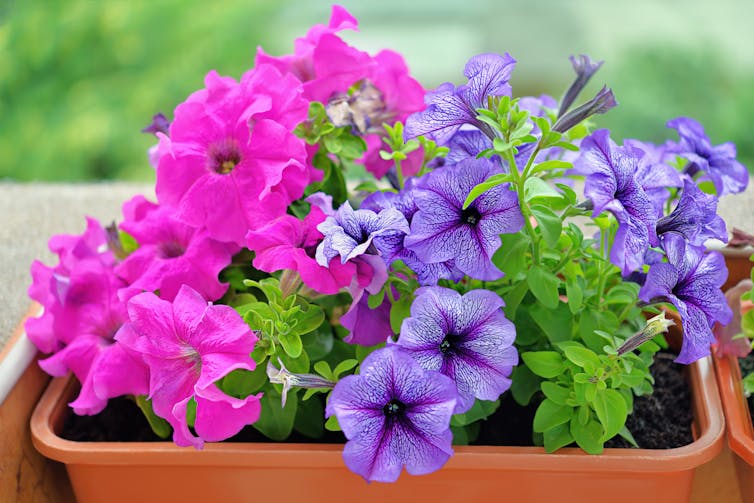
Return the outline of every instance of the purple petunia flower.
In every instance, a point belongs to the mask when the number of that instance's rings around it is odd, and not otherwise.
[[[459,396],[454,413],[463,413],[470,409],[476,398],[493,401],[511,386],[510,375],[513,367],[518,363],[518,354],[513,344],[516,334],[514,325],[506,319],[502,309],[504,303],[498,295],[488,290],[473,290],[463,295],[453,290],[441,287],[425,287],[417,290],[417,295],[411,307],[411,315],[403,321],[400,336],[397,344],[406,350],[426,369],[439,371],[455,380]]]
[[[627,147],[643,152],[638,164],[637,172],[635,177],[650,199],[659,218],[664,214],[664,207],[670,194],[668,187],[683,187],[682,178],[678,171],[665,163],[671,155],[667,153],[666,147],[631,139],[626,139],[623,144]]]
[[[405,233],[390,238],[396,240],[390,248],[393,254],[387,255],[383,254],[383,258],[388,265],[396,260],[400,260],[417,274],[417,279],[421,285],[435,285],[439,279],[449,279],[453,281],[459,281],[465,274],[456,268],[453,260],[427,264],[421,261],[413,251],[405,247]],[[370,195],[361,205],[361,209],[369,209],[378,213],[388,208],[394,208],[401,212],[410,226],[414,215],[418,210],[414,195],[416,184],[416,178],[409,178],[404,189],[398,193],[390,192],[376,192]]]
[[[324,235],[324,239],[317,248],[316,253],[317,262],[325,268],[334,257],[340,256],[342,264],[368,252],[373,248],[376,251],[389,256],[393,253],[393,248],[397,245],[396,236],[408,233],[409,226],[402,214],[397,209],[389,208],[379,213],[364,209],[353,210],[347,200],[332,216],[328,216],[326,220],[316,227]]]
[[[465,66],[464,73],[468,80],[467,84],[456,87],[451,83],[444,83],[424,97],[427,108],[408,117],[406,121],[405,134],[406,138],[412,138],[422,135],[434,140],[439,144],[445,144],[463,124],[470,124],[480,129],[491,138],[495,135],[487,125],[477,119],[477,108],[487,108],[488,97],[510,95],[512,90],[508,82],[516,61],[508,54],[502,55],[488,53],[472,57]]]
[[[736,159],[736,147],[731,141],[717,146],[712,145],[701,124],[691,118],[679,117],[668,122],[667,126],[678,131],[680,141],[670,147],[670,151],[688,159],[689,163],[683,170],[692,177],[699,172],[703,173],[701,180],[710,180],[714,185],[719,196],[737,193],[744,191],[748,184],[749,177],[747,169]]]
[[[666,301],[672,303],[680,314],[683,327],[683,344],[676,362],[686,364],[708,355],[710,351],[710,346],[715,340],[711,328],[716,321],[726,325],[732,319],[732,313],[720,288],[727,278],[727,271],[722,255],[717,252],[704,253],[704,249],[689,245],[682,236],[676,233],[668,233],[663,238],[662,243],[668,258],[668,262],[655,264],[650,268],[646,280],[639,293],[639,298],[646,302]]]
[[[499,185],[482,194],[467,209],[462,208],[466,198],[473,188],[501,170],[487,159],[469,159],[452,166],[447,166],[425,175],[415,192],[416,203],[419,209],[412,219],[410,233],[404,240],[405,246],[416,253],[418,259],[427,264],[453,260],[455,267],[475,279],[492,280],[500,278],[503,274],[492,262],[491,257],[501,244],[499,235],[505,233],[515,233],[523,227],[524,223],[516,194],[509,190],[509,184]]]
[[[586,175],[584,193],[592,201],[595,217],[604,211],[610,211],[618,220],[618,228],[610,254],[610,261],[621,269],[624,277],[643,265],[644,255],[650,244],[654,245],[658,244],[655,228],[657,218],[654,207],[648,196],[635,177],[641,152],[629,147],[618,147],[609,137],[609,130],[603,129],[595,132],[582,141],[581,154],[574,163],[574,173]]]
[[[452,434],[448,426],[457,400],[456,387],[452,380],[439,372],[425,370],[405,351],[393,345],[371,353],[361,364],[359,375],[347,376],[338,382],[332,392],[326,411],[328,417],[335,415],[348,440],[343,451],[344,460],[348,468],[370,481],[392,482],[397,480],[403,467],[412,475],[428,474],[442,467],[452,454]]]
[[[713,195],[706,194],[699,189],[693,181],[686,179],[684,182],[683,191],[675,209],[668,215],[659,219],[657,225],[657,234],[662,235],[669,232],[675,232],[681,234],[692,246],[703,246],[706,239],[717,239],[724,242],[728,241],[726,226],[725,222],[717,213],[718,198]]]

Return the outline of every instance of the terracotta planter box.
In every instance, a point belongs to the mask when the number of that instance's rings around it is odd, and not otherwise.
[[[740,490],[744,502],[754,502],[754,430],[748,406],[744,396],[741,373],[737,358],[731,355],[724,357],[715,356],[715,367],[727,425],[727,437],[730,448],[733,453]]]
[[[540,447],[461,446],[444,468],[430,475],[414,477],[404,473],[396,484],[367,483],[346,469],[341,458],[341,445],[325,444],[224,443],[207,445],[203,451],[177,447],[171,443],[87,443],[66,441],[58,436],[76,385],[72,380],[54,379],[32,416],[31,427],[35,447],[47,457],[65,463],[79,503],[157,501],[163,503],[197,501],[304,501],[308,502],[337,500],[344,497],[359,502],[405,501],[409,497],[416,497],[433,503],[483,500],[538,501],[607,501],[611,503],[643,501],[650,496],[654,501],[685,502],[689,500],[695,468],[713,459],[723,447],[724,420],[711,361],[708,357],[691,366],[688,375],[693,397],[695,442],[684,447],[665,450],[626,449],[606,449],[603,455],[593,456],[574,448],[561,449],[557,454],[546,454]]]

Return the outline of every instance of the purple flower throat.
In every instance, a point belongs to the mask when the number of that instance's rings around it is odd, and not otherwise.
[[[210,170],[216,173],[225,175],[230,173],[241,161],[241,154],[238,142],[232,138],[226,138],[226,139],[213,143],[209,146],[208,153],[208,166]]]

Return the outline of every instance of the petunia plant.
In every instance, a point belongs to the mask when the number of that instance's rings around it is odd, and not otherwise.
[[[395,481],[403,470],[419,475],[439,469],[453,454],[453,445],[475,442],[482,422],[489,421],[505,394],[535,409],[531,441],[549,452],[573,445],[595,455],[616,435],[636,444],[625,422],[637,396],[652,393],[651,365],[671,323],[665,310],[678,311],[684,334],[676,361],[687,364],[709,355],[715,322],[727,323],[733,316],[720,289],[727,274],[721,255],[704,247],[708,239],[728,240],[725,223],[716,213],[718,196],[744,191],[749,179],[731,144],[713,145],[700,124],[686,117],[667,122],[679,137],[658,145],[628,138],[619,144],[606,129],[595,129],[592,121],[618,104],[607,85],[581,104],[580,94],[602,65],[585,56],[571,59],[576,76],[561,98],[514,96],[509,80],[517,62],[509,53],[472,56],[462,71],[466,81],[425,91],[396,52],[366,53],[346,44],[338,32],[357,28],[357,20],[337,5],[328,24],[313,26],[288,55],[274,56],[258,50],[255,65],[237,80],[210,71],[201,87],[175,109],[172,120],[159,113],[145,130],[158,138],[148,157],[156,173],[156,202],[138,196],[124,204],[122,223],[105,228],[92,218],[82,236],[55,236],[49,243],[60,262],[51,268],[36,261],[29,295],[44,306],[44,314],[27,322],[27,334],[47,356],[39,364],[52,375],[74,374],[83,386],[71,405],[77,414],[97,414],[112,397],[126,395],[134,398],[157,434],[185,447],[231,438],[248,424],[270,440],[341,434],[346,466],[369,481]]]

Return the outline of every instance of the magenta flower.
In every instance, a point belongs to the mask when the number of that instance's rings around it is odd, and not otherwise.
[[[248,248],[255,252],[254,267],[265,272],[273,272],[286,269],[298,272],[304,284],[316,291],[325,294],[334,294],[350,284],[356,273],[356,265],[350,262],[344,264],[337,258],[331,259],[327,267],[318,264],[315,257],[316,248],[323,238],[323,234],[315,227],[326,219],[324,212],[313,204],[309,215],[302,221],[290,215],[284,215],[255,231],[249,231],[246,237]]]
[[[115,259],[112,252],[108,249],[106,232],[95,219],[87,218],[87,231],[82,236],[58,235],[50,239],[48,248],[59,256],[59,264],[54,267],[49,267],[36,260],[31,266],[33,281],[28,293],[31,298],[41,304],[45,310],[41,317],[28,319],[25,328],[30,340],[44,353],[53,353],[82,335],[90,335],[110,339],[126,318],[125,309],[118,300],[117,290],[126,284],[112,272]]]
[[[407,351],[425,369],[438,371],[454,380],[458,389],[459,398],[454,413],[464,413],[472,407],[476,398],[494,401],[511,386],[510,375],[514,366],[518,363],[518,355],[513,343],[516,336],[515,326],[505,316],[502,310],[504,303],[496,293],[488,290],[473,290],[463,295],[451,289],[435,286],[420,288],[411,307],[411,315],[402,322],[400,337],[397,344]]]
[[[211,237],[221,241],[245,245],[245,234],[284,214],[291,201],[299,198],[310,181],[304,142],[291,133],[292,126],[306,118],[306,103],[301,96],[301,85],[294,77],[281,75],[274,67],[259,67],[245,75],[240,84],[230,78],[210,72],[205,79],[206,88],[196,92],[176,108],[169,136],[160,134],[160,150],[165,152],[158,161],[156,190],[160,203],[176,208],[178,218],[197,228],[206,227]]]
[[[219,282],[218,277],[221,270],[230,264],[233,253],[239,251],[237,246],[212,239],[206,229],[198,230],[178,220],[172,208],[157,205],[148,201],[142,196],[137,196],[124,205],[125,220],[120,227],[136,239],[140,246],[115,268],[115,272],[129,283],[129,289],[137,291],[159,291],[160,297],[166,300],[173,300],[183,283],[197,290],[206,300],[218,300],[226,291],[229,285]]]
[[[343,452],[343,458],[349,469],[370,481],[392,482],[398,479],[403,467],[412,475],[428,474],[442,467],[452,454],[452,434],[448,426],[456,403],[457,396],[454,381],[438,372],[425,370],[407,353],[397,346],[389,346],[372,353],[361,363],[359,375],[350,375],[340,380],[333,390],[325,412],[328,417],[335,415],[348,440]]]
[[[217,387],[216,382],[235,369],[254,370],[255,363],[250,356],[257,339],[235,310],[228,306],[209,304],[197,291],[183,285],[172,303],[161,299],[151,293],[142,293],[132,298],[128,305],[129,322],[117,335],[117,340],[128,350],[140,353],[150,372],[149,393],[155,413],[168,421],[174,429],[173,440],[180,446],[192,445],[200,449],[205,441],[219,441],[234,435],[244,426],[257,420],[260,413],[259,395],[251,395],[243,399],[228,396]],[[194,428],[198,436],[193,435],[187,424],[187,410],[192,399],[196,404],[196,417]]]
[[[334,119],[337,126],[352,125],[355,132],[363,136],[368,148],[360,162],[379,179],[394,165],[391,161],[380,159],[379,152],[382,148],[383,125],[405,120],[410,114],[424,109],[424,89],[410,74],[401,55],[393,51],[383,50],[373,57],[345,43],[336,33],[344,29],[357,29],[357,21],[342,7],[334,6],[328,26],[316,25],[302,38],[296,40],[294,54],[277,57],[272,57],[259,50],[256,63],[273,65],[283,73],[291,73],[303,82],[304,97],[310,100],[330,104],[337,102],[345,106],[342,118]],[[420,149],[411,153],[402,165],[404,175],[415,175],[421,168],[424,153]]]

